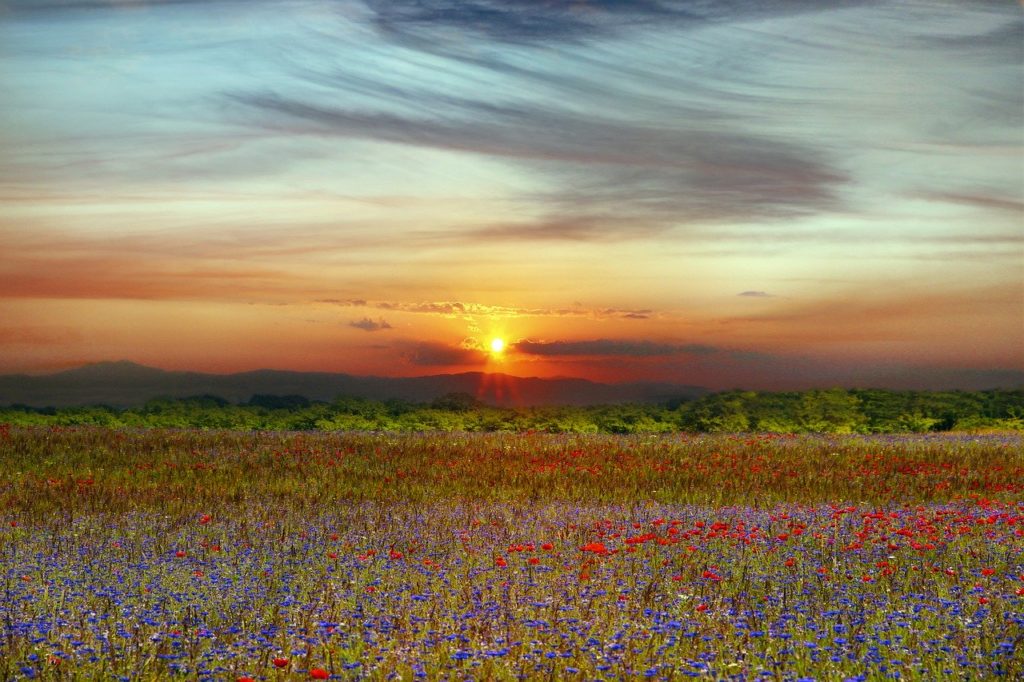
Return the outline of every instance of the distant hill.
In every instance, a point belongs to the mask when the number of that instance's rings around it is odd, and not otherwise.
[[[329,401],[341,396],[369,398],[374,400],[401,399],[413,402],[427,402],[449,393],[468,393],[489,404],[511,406],[534,405],[589,405],[623,403],[655,403],[682,398],[695,398],[710,392],[702,387],[661,383],[603,384],[575,378],[542,379],[476,372],[404,378],[394,378],[328,373],[263,370],[224,375],[178,371],[167,371],[126,361],[96,363],[44,376],[0,375],[0,405],[21,404],[37,407],[52,406],[108,405],[114,407],[138,406],[155,397],[178,398],[206,394],[219,396],[235,403],[247,401],[256,394],[300,395],[313,400]]]

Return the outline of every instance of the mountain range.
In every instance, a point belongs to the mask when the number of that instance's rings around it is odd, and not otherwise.
[[[397,378],[328,373],[273,370],[258,370],[224,375],[185,371],[168,371],[124,361],[94,363],[48,375],[34,376],[21,374],[0,376],[0,405],[21,404],[36,407],[60,407],[94,405],[133,407],[157,397],[180,398],[201,395],[215,395],[235,403],[248,401],[253,395],[300,395],[312,400],[330,401],[340,397],[357,397],[377,400],[400,399],[412,402],[427,402],[450,393],[467,393],[484,402],[495,405],[587,405],[625,403],[655,403],[682,398],[692,398],[708,393],[707,389],[696,386],[644,382],[605,384],[578,378],[527,378],[478,372]]]

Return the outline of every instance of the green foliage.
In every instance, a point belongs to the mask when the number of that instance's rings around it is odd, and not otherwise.
[[[757,394],[752,392],[728,392],[705,397],[691,404],[683,405],[681,423],[684,429],[691,431],[715,433],[743,432],[750,430],[751,426],[748,410],[751,403],[756,400]]]
[[[825,391],[810,391],[801,394],[796,411],[798,432],[811,433],[833,433],[848,434],[858,432],[867,420],[859,408],[861,403],[857,397],[841,389],[833,389]]]
[[[206,395],[180,399],[156,398],[139,408],[122,410],[104,406],[53,409],[14,405],[0,409],[0,423],[27,426],[35,425],[276,430],[366,431],[535,431],[555,433],[660,433],[680,431],[714,433],[762,432],[777,433],[918,433],[953,430],[979,432],[1024,430],[1024,390],[999,390],[976,392],[938,392],[834,389],[796,392],[727,391],[688,402],[676,400],[664,405],[610,405],[587,407],[502,408],[487,406],[468,393],[450,393],[424,405],[395,400],[381,401],[342,396],[330,403],[312,402],[301,396],[255,395],[243,405],[232,405],[220,397]]]
[[[1012,431],[1024,431],[1024,418],[1019,417],[995,418],[980,416],[972,416],[957,420],[953,427],[954,430],[976,433]]]
[[[788,393],[729,392],[710,395],[680,406],[680,425],[686,430],[708,432],[735,432],[746,431],[788,433],[888,433],[963,430],[1022,430],[1024,410],[1024,391],[944,392],[828,389]]]

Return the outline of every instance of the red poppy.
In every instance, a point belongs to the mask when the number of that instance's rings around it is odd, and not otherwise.
[[[327,670],[320,668],[312,668],[309,674],[312,679],[329,679],[330,674]]]
[[[247,676],[241,676],[237,678],[237,682],[255,682],[255,679],[251,677]]]
[[[553,549],[553,544],[549,542],[547,543],[543,543],[541,546],[542,550],[549,551]]]
[[[283,668],[287,666],[289,662],[287,658],[281,657],[275,657],[272,661],[273,665],[278,668]]]
[[[587,552],[591,552],[597,554],[608,554],[608,549],[604,544],[600,542],[592,542],[581,547],[581,551]]]

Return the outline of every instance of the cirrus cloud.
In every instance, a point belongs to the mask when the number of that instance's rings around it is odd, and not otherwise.
[[[350,322],[349,326],[360,329],[364,331],[371,332],[379,331],[392,328],[388,322],[382,318],[380,318],[376,321],[368,317],[365,317],[360,320]]]
[[[682,354],[699,355],[707,355],[717,353],[723,350],[716,347],[700,344],[679,344],[663,343],[646,340],[630,340],[597,339],[593,340],[568,341],[564,340],[546,341],[521,340],[513,345],[514,350],[525,354],[541,356],[614,356],[647,357]]]
[[[405,361],[413,365],[430,367],[451,366],[483,365],[487,359],[486,354],[476,349],[450,345],[436,342],[419,342],[405,341],[398,344],[399,354]]]

